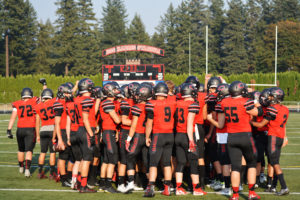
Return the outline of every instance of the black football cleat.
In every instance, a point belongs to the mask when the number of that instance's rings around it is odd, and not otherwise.
[[[148,185],[145,191],[144,196],[145,197],[154,197],[155,195],[154,189],[154,185]]]
[[[86,186],[84,187],[81,186],[79,192],[82,193],[94,193],[98,191],[91,189],[90,189]]]
[[[104,192],[109,193],[119,193],[114,187],[110,186],[111,187],[106,187],[104,190]]]

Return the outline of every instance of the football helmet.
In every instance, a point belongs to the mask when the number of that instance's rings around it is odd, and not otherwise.
[[[24,98],[32,98],[33,96],[33,90],[32,92],[31,88],[23,88],[21,92],[21,96],[22,100]]]
[[[53,91],[51,89],[47,88],[48,89],[44,89],[41,94],[41,99],[52,99],[54,96]]]
[[[268,107],[270,103],[269,99],[270,93],[270,88],[266,88],[268,89],[264,89],[261,93],[259,97],[259,103],[264,107]]]
[[[271,101],[272,104],[276,104],[282,102],[284,100],[284,96],[285,96],[284,92],[281,88],[277,87],[273,87],[275,88],[271,88],[270,91],[270,96],[274,98]]]
[[[121,89],[123,91],[124,95],[126,98],[130,98],[129,91],[129,86],[130,85],[126,84],[122,86]]]
[[[211,77],[208,82],[207,85],[207,87],[208,89],[213,88],[217,88],[222,82],[220,78],[218,77]]]
[[[141,85],[137,82],[131,82],[133,83],[129,83],[128,88],[130,97],[134,97],[136,93],[137,88]]]
[[[84,78],[80,80],[78,84],[78,88],[79,94],[80,94],[84,93],[89,92],[91,93],[93,89],[94,85],[93,81],[91,79],[87,78]]]
[[[182,99],[183,98],[191,97],[193,98],[197,97],[197,90],[195,86],[194,85],[194,84],[189,83],[185,83],[183,84],[182,85],[180,91]]]
[[[135,102],[138,103],[143,102],[141,101],[146,101],[152,98],[152,88],[148,86],[144,85],[145,86],[139,86],[136,91],[136,95],[133,97]]]
[[[245,97],[246,95],[247,97],[248,92],[246,84],[242,83],[244,82],[239,81],[235,81],[231,83],[229,87],[229,92],[231,96],[232,97],[236,97],[241,95]]]
[[[120,93],[120,89],[114,82],[110,82],[106,84],[105,84],[102,89],[103,94],[107,97],[115,97]]]
[[[189,83],[193,84],[193,86],[197,89],[199,89],[200,85],[199,79],[195,76],[190,76],[186,79],[185,83]]]
[[[221,83],[223,84],[220,84],[217,88],[217,92],[216,90],[217,94],[217,101],[220,101],[227,96],[231,95],[229,93],[229,85],[227,84]]]
[[[61,99],[65,98],[65,94],[72,94],[72,90],[70,86],[67,84],[63,84],[59,86],[58,89],[57,93],[57,97]]]
[[[200,92],[205,92],[205,89],[204,84],[200,83],[198,90]]]
[[[169,90],[167,86],[164,82],[159,82],[154,88],[154,92],[155,96],[166,96],[167,98]]]

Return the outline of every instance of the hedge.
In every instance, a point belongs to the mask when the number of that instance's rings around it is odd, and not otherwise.
[[[11,77],[7,78],[3,77],[0,77],[0,103],[9,103],[14,101],[20,99],[20,91],[25,87],[29,87],[33,89],[34,95],[39,96],[40,92],[41,94],[42,87],[38,80],[42,77],[46,78],[49,88],[53,89],[54,93],[61,83],[70,82],[76,83],[75,82],[85,77],[86,76],[59,76],[43,74],[38,75],[22,75],[15,77]],[[300,101],[300,93],[298,89],[300,85],[300,73],[294,72],[284,72],[279,74],[278,72],[277,81],[280,87],[286,92],[285,101]],[[274,73],[262,73],[252,74],[245,73],[241,74],[234,74],[227,76],[221,76],[229,83],[233,81],[238,80],[242,81],[246,83],[251,83],[251,80],[255,80],[256,83],[265,84],[274,84]],[[173,80],[176,85],[178,85],[185,81],[189,74],[182,74],[178,75],[174,74],[165,74],[165,80]],[[96,74],[98,75],[88,76],[94,81],[95,85],[102,85],[102,78],[101,74]],[[205,74],[194,74],[199,78],[200,82],[204,82]],[[255,90],[261,90],[267,87],[255,87]]]

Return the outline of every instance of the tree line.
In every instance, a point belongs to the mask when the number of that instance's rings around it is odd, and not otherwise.
[[[114,59],[127,59],[140,58],[142,62],[149,63],[151,59],[164,64],[168,73],[180,74],[188,72],[190,52],[192,73],[205,73],[205,27],[208,26],[209,52],[208,62],[209,72],[216,73],[229,74],[246,72],[253,73],[274,71],[275,26],[278,26],[278,71],[300,71],[300,0],[231,0],[227,1],[221,0],[184,0],[175,8],[171,3],[156,28],[155,34],[151,35],[147,32],[139,14],[135,14],[134,18],[129,22],[126,8],[123,0],[106,0],[106,4],[102,8],[102,19],[96,19],[91,0],[56,0],[56,18],[55,22],[45,21],[38,21],[36,12],[29,0],[0,0],[0,19],[1,23],[0,30],[1,34],[0,43],[0,74],[4,77],[6,66],[6,41],[8,41],[9,75],[14,76],[21,74],[36,74],[75,75],[93,75],[101,72],[101,65],[110,62]],[[114,46],[125,44],[144,44],[156,46],[165,50],[165,57],[139,52],[128,52],[109,56],[105,59],[101,57],[101,50]],[[190,36],[191,52],[189,48],[189,34]]]

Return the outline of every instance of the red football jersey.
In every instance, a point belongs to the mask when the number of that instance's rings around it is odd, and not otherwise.
[[[200,109],[197,115],[196,114],[195,123],[199,124],[203,124],[204,123],[203,114],[203,109],[205,104],[205,100],[206,94],[205,92],[198,92],[198,94],[197,99],[199,103]]]
[[[128,116],[129,119],[132,119],[131,107],[132,107],[134,103],[132,99],[123,99],[125,100],[121,101],[120,106],[120,115],[123,115]],[[128,126],[121,124],[121,128],[124,129],[129,130],[130,128],[130,126]]]
[[[31,128],[35,127],[36,118],[33,109],[37,104],[38,98],[36,97],[34,97],[25,101],[23,100],[19,100],[12,103],[12,107],[17,109],[18,120],[17,127],[20,128]]]
[[[289,115],[289,111],[287,107],[283,105],[277,104],[273,105],[272,105],[267,108],[266,119],[270,120],[269,121],[268,128],[268,135],[275,136],[280,138],[284,138],[286,133],[285,134],[285,129],[286,125]]]
[[[71,128],[70,126],[71,131],[77,131],[79,127],[79,118],[80,118],[82,117],[77,114],[79,113],[77,105],[76,106],[75,102],[67,102],[66,105],[66,112],[69,117],[70,117],[71,121]]]
[[[224,99],[218,104],[216,105],[215,110],[218,112],[224,112],[225,114],[226,119],[225,121],[227,128],[228,133],[230,133],[251,132],[250,117],[250,115],[245,111],[254,109],[254,101],[247,98],[240,97],[236,98],[229,97],[225,99]]]
[[[53,104],[53,108],[55,115],[55,116],[59,116],[61,117],[60,124],[60,128],[62,129],[66,129],[67,114],[66,111],[66,103],[65,99],[59,99]]]
[[[199,113],[199,108],[200,110],[199,104],[193,101],[189,101],[179,100],[177,103],[177,107],[176,114],[177,112],[176,123],[176,132],[179,133],[187,133],[187,121],[188,113],[191,112],[197,114]],[[193,126],[194,127],[195,127],[195,121],[194,119]],[[195,131],[194,129],[192,130]]]
[[[90,112],[91,108],[94,106],[94,101],[91,97],[85,96],[79,96],[75,98],[74,102],[76,105],[76,107],[75,112],[76,110],[78,117],[78,122],[79,126],[84,126],[82,114],[84,112]],[[92,128],[93,126],[91,125],[95,124],[95,110],[94,113],[94,122],[92,117],[90,118],[89,116],[89,121]]]
[[[92,128],[96,128],[97,126],[97,119],[95,108],[96,104],[95,103],[95,99],[92,99],[91,97],[90,102],[90,103],[94,104],[90,107],[88,108],[90,108],[89,111],[89,121],[90,125]]]
[[[38,104],[34,107],[34,112],[39,115],[39,116],[41,120],[41,126],[52,125],[54,125],[54,117],[55,117],[53,109],[53,104],[55,103],[56,99],[54,98],[52,99],[45,101],[47,102],[42,102]]]
[[[138,120],[136,130],[135,132],[141,134],[145,134],[145,129],[146,117],[145,104],[138,104],[134,105],[131,109],[131,111],[133,116],[137,116],[138,118]]]
[[[102,130],[111,130],[115,131],[117,128],[117,124],[115,124],[113,120],[109,114],[109,111],[117,109],[114,107],[116,107],[113,101],[109,100],[105,100],[101,102],[100,107],[100,114],[102,121]]]
[[[153,122],[153,133],[173,133],[174,123],[174,116],[176,109],[176,101],[160,100],[152,100],[146,103],[146,109],[147,115],[151,120],[151,117],[154,121]]]

